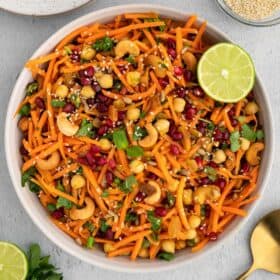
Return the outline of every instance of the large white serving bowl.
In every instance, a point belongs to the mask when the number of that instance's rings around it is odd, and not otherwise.
[[[21,188],[21,173],[20,169],[22,163],[19,149],[21,134],[17,126],[18,118],[14,118],[14,114],[18,106],[19,102],[23,99],[25,86],[32,80],[31,74],[28,70],[23,69],[17,81],[12,93],[9,104],[7,113],[5,131],[5,148],[8,167],[13,184],[17,194],[23,206],[33,221],[49,239],[62,249],[74,256],[93,265],[112,270],[128,272],[152,272],[173,269],[181,265],[185,265],[194,261],[207,254],[215,248],[217,249],[225,240],[239,231],[242,225],[245,225],[247,221],[252,214],[257,202],[250,204],[247,208],[249,214],[244,218],[236,218],[227,228],[224,233],[220,236],[218,241],[210,243],[205,249],[198,253],[194,254],[184,250],[176,253],[176,258],[170,262],[166,262],[158,260],[151,261],[143,259],[139,259],[135,262],[131,262],[127,257],[121,257],[109,259],[104,255],[103,251],[97,248],[94,250],[88,250],[79,246],[74,240],[69,237],[54,225],[49,218],[47,213],[38,201],[37,197],[26,188]],[[187,13],[162,6],[142,4],[135,5],[126,5],[103,9],[86,15],[66,25],[49,38],[46,42],[42,44],[32,57],[37,57],[50,52],[62,38],[75,29],[93,22],[107,22],[113,19],[116,15],[131,12],[148,12],[153,11],[158,13],[162,16],[185,21],[188,15]],[[263,155],[258,183],[258,193],[263,194],[268,179],[272,163],[273,151],[273,134],[272,119],[268,96],[263,87],[258,77],[256,77],[255,92],[259,103],[261,107],[260,119],[264,126],[266,147]],[[213,42],[230,41],[230,39],[216,28],[210,24],[208,24],[206,35]]]

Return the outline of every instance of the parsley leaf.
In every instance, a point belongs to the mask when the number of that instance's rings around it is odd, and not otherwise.
[[[67,209],[71,209],[73,205],[73,203],[67,199],[63,198],[64,197],[59,197],[56,204],[56,208],[58,209],[62,207],[66,208]]]
[[[93,124],[89,121],[85,119],[83,119],[80,125],[80,128],[77,133],[76,136],[85,136],[90,137],[90,138],[94,136],[95,133],[94,132],[92,129],[93,129]]]
[[[33,176],[35,175],[37,170],[36,169],[33,165],[32,167],[31,167],[22,174],[21,183],[23,187],[25,186],[27,182],[29,182],[32,177]]]
[[[27,86],[25,91],[27,96],[30,96],[37,91],[38,91],[39,85],[40,84],[36,81],[29,83]]]
[[[133,140],[139,140],[145,137],[146,135],[147,137],[147,133],[146,129],[139,126],[135,126],[133,136]]]
[[[240,145],[239,141],[240,135],[239,131],[235,131],[231,133],[230,138],[231,147],[230,147],[232,152],[236,152],[240,147]]]
[[[173,260],[175,257],[176,256],[172,253],[164,252],[160,252],[162,253],[159,253],[157,257],[162,260],[169,261]]]
[[[106,198],[110,195],[109,194],[108,190],[104,190],[101,195],[101,197]]]
[[[105,38],[102,38],[96,41],[92,46],[95,50],[99,52],[104,51],[108,51],[112,50],[112,49],[114,45],[114,43],[112,39],[108,37],[103,37]]]
[[[135,64],[136,64],[134,56],[130,55],[129,56],[125,58],[125,60],[134,65]]]
[[[48,211],[52,213],[53,212],[56,210],[56,206],[54,204],[50,203],[46,205],[48,206],[47,207]]]
[[[143,155],[144,153],[143,147],[142,149],[140,146],[130,146],[132,147],[128,147],[126,150],[127,155],[130,157],[139,157]]]
[[[126,149],[128,146],[128,142],[125,130],[123,129],[118,129],[113,132],[113,141],[115,145],[116,145],[118,149]]]
[[[58,182],[57,180],[56,188],[61,191],[64,192],[65,192],[64,186],[62,184],[60,180]]]
[[[256,139],[256,133],[249,125],[245,124],[243,124],[242,127],[241,133],[242,137],[243,137],[250,141],[254,142]]]
[[[94,226],[92,223],[93,222],[87,221],[84,225],[84,227],[88,229],[91,234],[93,232],[95,227]]]
[[[50,257],[48,256],[41,256],[41,250],[39,245],[37,244],[32,244],[30,247],[28,254],[28,258],[29,270],[26,280],[37,280],[41,279],[50,280],[62,280],[63,278],[62,274],[61,273],[57,273],[57,268],[55,267],[51,264],[49,262]]]
[[[76,108],[80,108],[79,107],[81,103],[80,97],[76,94],[72,94],[70,95],[70,99],[72,103],[73,104],[74,104]]]
[[[64,107],[66,103],[65,102],[65,101],[57,99],[53,99],[52,101],[51,99],[51,106],[57,108]]]
[[[93,236],[89,236],[91,237],[88,237],[86,247],[90,249],[93,248],[95,241],[94,237]]]
[[[264,135],[265,137],[263,130],[257,130],[256,135],[257,140],[260,140],[264,139]]]
[[[160,22],[163,20],[158,17],[156,18],[148,18],[144,20],[147,22]],[[162,25],[158,27],[161,32],[164,32],[166,27],[165,23],[164,25]]]
[[[171,194],[173,193],[167,192],[167,201],[168,205],[170,208],[174,206],[175,202],[175,197]]]
[[[29,116],[31,108],[30,104],[28,103],[29,104],[24,104],[19,111],[19,114],[22,116]]]
[[[207,166],[204,168],[204,172],[207,174],[208,178],[212,181],[215,181],[216,179],[217,173],[216,171],[213,167]]]
[[[125,218],[125,222],[134,222],[138,219],[137,214],[133,212],[128,212],[130,213],[127,213]]]
[[[120,184],[118,186],[122,192],[126,193],[130,193],[132,190],[133,185],[136,185],[137,184],[137,180],[136,180],[135,176],[131,175],[132,176],[129,176]]]
[[[159,230],[161,226],[162,220],[161,218],[156,217],[153,211],[147,211],[147,216],[148,220],[151,224],[151,227],[153,231],[157,231]]]
[[[100,229],[102,233],[103,231],[103,233],[107,231],[107,230],[111,227],[107,224],[105,219],[101,219],[100,222]]]

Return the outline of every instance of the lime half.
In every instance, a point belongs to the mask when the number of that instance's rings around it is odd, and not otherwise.
[[[230,43],[219,43],[208,49],[202,56],[199,62],[197,72],[199,83],[202,88],[206,93],[208,95],[217,101],[229,103],[233,102],[237,102],[246,96],[253,88],[255,79],[255,71],[253,62],[248,53],[238,46]]]
[[[26,279],[28,272],[28,262],[26,256],[23,251],[13,244],[1,241],[0,242],[0,279],[11,280],[22,280]]]

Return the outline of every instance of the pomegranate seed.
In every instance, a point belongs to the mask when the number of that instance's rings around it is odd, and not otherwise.
[[[123,121],[124,120],[126,115],[125,111],[119,111],[118,114],[118,121]]]
[[[109,168],[114,169],[116,168],[116,161],[115,163],[114,159],[110,159],[108,163],[109,167]]]
[[[63,108],[63,112],[68,113],[73,113],[75,110],[75,106],[71,103],[66,103],[64,107]]]
[[[180,154],[180,150],[177,145],[171,144],[170,147],[170,152],[174,155],[176,156]]]
[[[241,167],[240,171],[241,173],[245,173],[249,172],[250,168],[250,166],[248,162],[245,161],[241,163]]]
[[[91,79],[87,77],[82,77],[81,76],[80,81],[83,86],[88,85],[92,84],[91,83]]]
[[[210,217],[211,209],[211,208],[207,203],[205,206],[205,217],[208,218]]]
[[[157,175],[153,174],[155,173],[149,172],[147,175],[148,178],[154,180],[156,180],[158,178]]]
[[[192,81],[193,79],[193,73],[189,70],[187,70],[185,69],[183,74],[184,76],[185,81],[188,82]]]
[[[44,100],[40,97],[36,97],[35,102],[36,106],[41,109],[44,110],[45,108]]]
[[[111,119],[107,119],[106,122],[106,126],[108,126],[110,128],[114,127],[113,126],[113,121]]]
[[[195,87],[193,90],[193,94],[198,97],[202,98],[206,95],[205,94],[201,88],[199,87]]]
[[[95,159],[93,155],[89,152],[85,155],[85,156],[89,165],[91,166],[95,165]]]
[[[96,106],[96,108],[99,112],[104,113],[108,111],[108,106],[102,103],[97,103]]]
[[[217,233],[213,232],[211,232],[208,234],[209,240],[214,241],[216,241],[218,237]]]
[[[196,38],[196,34],[190,33],[187,35],[187,39],[192,41]]]
[[[174,66],[174,73],[176,76],[180,76],[183,75],[183,68],[179,66]]]
[[[167,209],[163,207],[156,207],[154,211],[155,215],[158,217],[162,217],[166,216],[167,212]]]
[[[107,163],[107,159],[103,157],[99,157],[98,159],[97,157],[97,164],[98,166],[102,166],[106,164]]]
[[[70,57],[73,62],[76,62],[80,60],[80,57],[79,50],[75,49],[76,50],[72,50],[72,55],[71,53]]]
[[[248,101],[253,101],[255,97],[254,98],[254,94],[253,91],[249,93],[246,98],[247,98]]]
[[[88,165],[89,164],[86,158],[84,157],[78,157],[77,160],[77,162],[81,164]]]
[[[60,208],[54,211],[51,215],[53,218],[58,219],[62,218],[64,215],[64,209],[65,208],[61,207]]]
[[[207,232],[207,228],[206,223],[202,223],[204,224],[200,225],[198,229],[200,230],[198,231],[201,231],[205,236]]]
[[[211,183],[210,179],[207,177],[202,177],[204,178],[200,178],[199,183],[199,184],[203,186],[203,185],[207,185]]]
[[[209,166],[213,168],[217,168],[218,166],[218,164],[214,163],[216,162],[211,161],[208,163],[208,167]]]
[[[220,141],[224,139],[224,137],[223,133],[219,128],[215,128],[213,133],[214,141]]]
[[[166,42],[167,47],[175,50],[176,48],[176,41],[170,38],[168,38]]]
[[[90,153],[95,154],[99,153],[101,150],[101,148],[99,146],[95,145],[91,145],[90,152]]]
[[[102,94],[98,94],[97,96],[97,100],[102,103],[105,103],[107,106],[109,101],[110,103],[110,98],[109,98]]]
[[[101,88],[98,82],[94,81],[92,85],[94,90],[96,93],[101,92]]]
[[[119,71],[123,74],[127,71],[126,70],[125,66],[118,66]]]
[[[234,118],[230,118],[231,123],[233,127],[236,127],[238,124],[238,120],[237,120]]]
[[[91,107],[95,104],[95,102],[94,98],[89,98],[87,99],[86,100],[87,104],[90,108]]]
[[[175,95],[176,95],[181,98],[183,98],[184,97],[186,92],[184,88],[178,88],[174,89],[172,93]]]
[[[216,185],[221,189],[224,189],[226,185],[226,180],[223,178],[219,177],[214,183]]]
[[[168,86],[169,81],[167,77],[163,78],[159,78],[158,80],[160,85],[163,89],[166,88],[167,84]]]
[[[114,238],[114,233],[111,228],[107,230],[105,234],[105,238],[109,240],[113,240]]]
[[[171,136],[173,140],[178,141],[182,139],[183,138],[183,134],[182,133],[177,131],[178,132],[173,133]]]
[[[79,76],[82,77],[89,77],[89,78],[93,77],[94,73],[95,72],[93,67],[91,66],[87,67],[86,69],[82,70],[79,71]]]
[[[185,118],[189,120],[192,120],[196,114],[197,113],[197,109],[193,107],[189,107],[191,108],[187,108],[187,110],[185,112]]]
[[[28,156],[29,153],[28,152],[22,144],[20,147],[20,154],[23,156]]]
[[[97,135],[98,134],[100,136],[102,136],[107,133],[109,128],[105,125],[104,125],[102,126],[98,129]]]
[[[107,171],[105,176],[106,178],[106,180],[107,184],[111,185],[112,184],[114,179],[113,174],[112,172],[108,171]]]
[[[173,59],[175,59],[177,55],[176,52],[176,50],[172,48],[168,48],[167,51],[168,55]]]
[[[226,140],[224,141],[229,140],[230,136],[229,132],[227,131],[229,130],[225,130],[223,133],[223,140]]]
[[[236,109],[232,108],[228,111],[228,116],[231,117],[233,117],[235,114],[235,110]]]
[[[206,131],[207,125],[207,123],[203,121],[199,121],[196,127],[199,132],[200,132],[204,135]]]
[[[198,156],[194,158],[199,168],[202,168],[203,166],[203,158],[199,156]]]
[[[146,196],[147,195],[143,192],[138,192],[135,198],[135,201],[138,202],[142,202]]]

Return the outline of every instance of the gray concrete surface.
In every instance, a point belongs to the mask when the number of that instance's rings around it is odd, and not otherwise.
[[[280,68],[280,30],[279,26],[263,28],[255,28],[238,23],[223,13],[216,5],[214,0],[185,0],[177,1],[159,0],[153,1],[98,0],[70,13],[44,18],[39,18],[15,15],[4,11],[0,11],[0,128],[2,132],[0,139],[0,240],[9,240],[16,243],[26,249],[31,242],[39,242],[44,252],[52,255],[52,259],[63,271],[66,280],[88,280],[92,279],[113,280],[150,280],[154,279],[167,280],[183,279],[198,280],[233,280],[240,273],[247,268],[251,261],[248,244],[249,234],[253,226],[260,217],[271,210],[279,208],[280,204],[280,180],[279,176],[280,160],[279,154],[280,149],[277,144],[273,169],[267,189],[251,219],[234,238],[229,240],[218,250],[194,263],[173,271],[155,274],[141,275],[132,275],[102,270],[84,263],[60,250],[43,235],[31,221],[20,204],[9,177],[4,154],[4,123],[9,97],[18,74],[25,62],[38,46],[60,27],[82,15],[94,10],[125,3],[158,3],[189,12],[194,12],[205,18],[225,32],[237,43],[249,51],[255,62],[258,73],[262,78],[269,94],[276,126],[276,143],[280,143],[280,130],[277,123],[280,119],[280,112],[279,108],[280,100],[279,88]],[[279,277],[259,270],[250,279],[254,280],[280,279]]]

